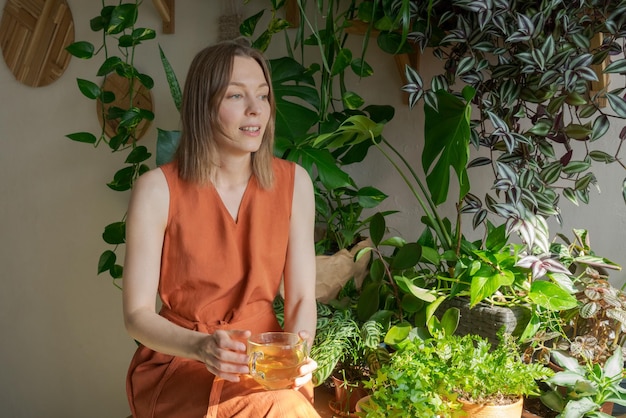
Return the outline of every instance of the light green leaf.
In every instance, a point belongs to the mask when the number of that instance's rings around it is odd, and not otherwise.
[[[531,288],[529,294],[529,298],[536,304],[550,310],[557,311],[571,309],[579,305],[575,297],[554,283],[542,280],[536,280],[531,284]]]

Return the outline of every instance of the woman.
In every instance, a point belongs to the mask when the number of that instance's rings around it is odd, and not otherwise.
[[[265,391],[249,376],[245,341],[252,333],[281,330],[271,306],[283,277],[285,300],[285,330],[297,333],[312,342],[316,323],[313,189],[308,173],[298,165],[272,157],[275,105],[268,69],[261,53],[239,42],[227,41],[204,49],[192,61],[183,92],[181,142],[173,161],[141,176],[134,186],[127,219],[127,248],[124,277],[124,319],[129,334],[141,343],[129,367],[127,390],[133,417],[319,417],[312,406],[311,374],[317,364],[309,358],[300,368],[292,390]],[[155,307],[157,291],[164,305],[157,315]]]

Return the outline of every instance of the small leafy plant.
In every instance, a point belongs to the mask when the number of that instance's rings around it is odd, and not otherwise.
[[[500,404],[514,402],[524,395],[539,395],[538,380],[543,380],[553,375],[553,371],[538,363],[525,363],[522,358],[514,341],[508,334],[500,333],[501,343],[495,347],[480,336],[469,334],[464,336],[452,335],[422,341],[418,339],[409,340],[402,344],[392,356],[388,365],[384,365],[376,376],[368,384],[373,391],[371,402],[363,407],[368,410],[368,416],[410,417],[439,416],[451,417],[462,416],[460,400],[483,404],[491,403]]]
[[[544,393],[541,397],[542,402],[555,411],[560,413],[559,418],[578,418],[587,417],[608,418],[612,416],[601,411],[602,406],[607,402],[611,402],[626,406],[626,390],[619,385],[624,377],[622,349],[616,349],[603,366],[599,364],[588,361],[584,364],[572,356],[557,351],[553,352],[554,361],[564,369],[545,381],[552,389],[548,392]]]
[[[576,301],[576,305],[569,309],[543,316],[539,329],[535,331],[530,339],[531,343],[526,350],[526,355],[547,363],[550,359],[551,352],[555,349],[565,352],[578,359],[581,364],[588,362],[603,364],[614,352],[616,348],[621,347],[626,343],[626,295],[623,291],[612,286],[608,279],[607,270],[621,270],[620,266],[605,258],[595,255],[590,246],[588,231],[575,228],[573,241],[562,235],[560,237],[564,243],[552,243],[551,250],[555,257],[571,270],[571,292]],[[556,279],[563,283],[563,276]]]

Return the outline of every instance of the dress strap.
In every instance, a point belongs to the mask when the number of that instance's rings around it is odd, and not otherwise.
[[[218,407],[220,402],[221,394],[224,383],[224,380],[216,376],[210,391],[209,403],[207,411],[205,418],[217,418]]]

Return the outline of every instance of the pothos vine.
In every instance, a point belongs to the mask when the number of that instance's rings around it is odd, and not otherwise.
[[[124,162],[124,166],[115,172],[112,180],[106,185],[112,190],[122,192],[130,189],[137,178],[150,169],[145,163],[152,155],[144,145],[137,145],[140,124],[144,121],[151,121],[155,118],[152,111],[136,106],[137,82],[150,91],[155,83],[150,76],[139,71],[135,66],[135,53],[137,46],[156,37],[156,32],[151,28],[136,27],[138,11],[142,1],[124,3],[120,0],[116,5],[108,5],[102,0],[102,7],[99,15],[90,20],[90,27],[92,31],[101,33],[102,39],[101,43],[97,48],[91,42],[83,41],[74,42],[65,49],[72,55],[81,59],[90,59],[102,55],[104,59],[95,75],[103,78],[103,83],[99,85],[87,79],[77,78],[79,91],[87,98],[101,102],[101,130],[96,134],[89,132],[78,132],[66,135],[69,139],[79,142],[91,144],[96,148],[104,143],[114,152],[124,152],[128,154]],[[106,225],[102,234],[103,240],[112,247],[106,250],[100,255],[97,268],[98,274],[108,272],[116,287],[121,288],[117,280],[122,279],[123,267],[118,261],[117,252],[125,242],[126,212],[120,220]],[[126,105],[118,106],[112,105],[116,98],[114,92],[105,90],[104,82],[111,74],[116,74],[128,80],[127,87],[123,97],[127,98]],[[115,135],[109,136],[105,131],[106,121],[116,122]]]

